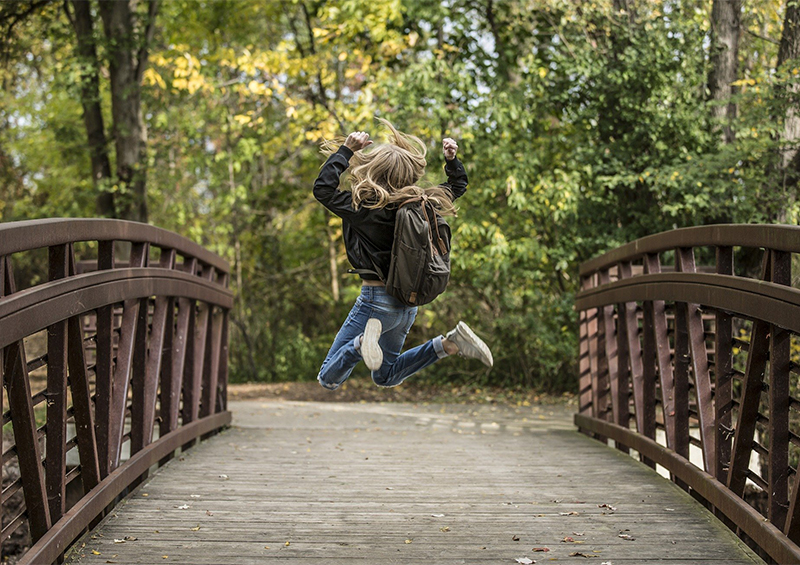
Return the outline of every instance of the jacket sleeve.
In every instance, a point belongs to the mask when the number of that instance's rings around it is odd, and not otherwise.
[[[313,191],[315,198],[329,210],[338,216],[344,218],[352,218],[356,213],[352,205],[352,196],[350,192],[338,190],[340,176],[348,168],[350,159],[353,155],[352,151],[343,145],[339,148],[337,152],[331,155],[322,167],[313,187]]]
[[[468,179],[467,174],[463,165],[456,157],[452,160],[446,160],[445,168],[445,172],[448,178],[446,182],[441,185],[449,189],[453,196],[454,200],[462,196],[466,191],[468,184]]]

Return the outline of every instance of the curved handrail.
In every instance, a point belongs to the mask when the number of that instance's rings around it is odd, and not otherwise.
[[[800,290],[782,285],[737,277],[704,273],[660,273],[634,277],[599,286],[581,293],[576,299],[576,308],[580,310],[627,302],[661,300],[700,304],[754,319],[760,319],[787,329],[800,333]]]
[[[228,316],[234,300],[228,287],[229,265],[225,260],[182,236],[146,224],[104,219],[52,219],[0,224],[0,369],[5,389],[0,388],[0,405],[5,391],[9,408],[1,417],[13,430],[13,446],[2,445],[10,439],[0,436],[0,465],[18,464],[20,476],[6,490],[4,505],[21,489],[25,509],[14,511],[1,527],[0,540],[5,541],[18,527],[28,524],[34,545],[20,562],[57,562],[65,549],[127,489],[141,481],[154,463],[164,464],[178,449],[187,449],[197,440],[231,423],[227,407],[227,364]],[[14,266],[24,254],[44,247],[49,252],[44,266],[40,253],[28,255],[25,264],[46,268],[47,280],[18,292]],[[85,253],[97,253],[91,261],[75,261],[76,242],[97,242],[80,248]],[[83,496],[71,509],[67,504],[67,486],[81,488]],[[46,388],[37,391],[30,372],[46,372]],[[67,469],[67,452],[77,446],[79,464]],[[47,352],[29,360],[30,343]],[[150,264],[152,247],[161,248],[157,264]],[[130,252],[124,263],[116,260],[117,249]],[[127,444],[131,459],[123,460],[123,446]],[[67,424],[74,426],[74,437],[67,437]]]
[[[713,225],[674,230],[635,240],[580,265],[581,289],[575,300],[580,319],[580,413],[575,417],[577,427],[603,441],[612,439],[619,450],[635,449],[643,462],[654,467],[658,463],[669,470],[675,481],[694,492],[778,562],[800,562],[800,461],[790,460],[790,445],[799,446],[800,402],[792,397],[792,384],[800,374],[800,359],[793,359],[790,347],[792,336],[800,336],[800,290],[791,286],[792,257],[800,251],[800,227],[776,225]],[[733,274],[737,247],[763,253],[760,278]],[[767,509],[763,516],[747,502],[747,488],[761,490],[767,495]],[[703,247],[703,257],[709,257],[708,247],[715,251],[712,265],[697,265],[694,252]],[[661,257],[666,253],[675,258],[675,271],[662,272]],[[752,456],[758,457],[766,473],[749,468]],[[693,463],[691,445],[697,447],[703,460]]]
[[[230,272],[230,267],[227,261],[189,239],[170,231],[147,224],[132,221],[89,218],[52,218],[46,219],[15,222],[0,224],[0,256],[36,249],[72,243],[90,241],[109,241],[146,242],[157,247],[175,249],[179,254],[191,256],[224,272]]]
[[[111,305],[127,300],[161,295],[198,300],[227,309],[231,309],[233,302],[232,294],[228,289],[186,273],[158,268],[128,268],[88,273],[47,283],[13,294],[0,303],[0,348],[43,329],[55,323],[100,307]]]
[[[765,248],[790,252],[800,252],[800,226],[747,224],[720,224],[676,229],[644,237],[621,246],[581,264],[579,269],[582,276],[613,266],[619,262],[633,259],[648,253],[657,253],[672,250],[676,248],[718,247],[723,246],[743,246],[757,248]]]

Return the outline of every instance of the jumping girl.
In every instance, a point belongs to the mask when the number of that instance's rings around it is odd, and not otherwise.
[[[314,195],[327,209],[342,218],[343,234],[348,259],[354,268],[371,270],[377,265],[384,274],[389,271],[396,213],[399,203],[424,193],[442,215],[454,215],[453,200],[465,194],[468,181],[465,169],[456,157],[457,143],[448,137],[443,140],[447,182],[436,187],[422,188],[416,185],[424,174],[426,165],[426,146],[419,138],[399,132],[386,120],[378,119],[389,131],[389,142],[365,151],[373,143],[364,131],[351,133],[335,153],[330,143],[323,144],[323,153],[329,155],[314,185]],[[489,347],[462,321],[453,330],[401,354],[403,345],[417,314],[417,308],[406,306],[386,292],[384,283],[375,275],[360,274],[363,283],[361,293],[337,335],[320,369],[318,380],[323,387],[334,391],[348,378],[359,361],[363,359],[377,385],[383,387],[397,386],[410,376],[440,359],[456,353],[466,358],[477,358],[490,368],[494,361]],[[338,191],[340,176],[352,164],[349,181],[352,191]]]

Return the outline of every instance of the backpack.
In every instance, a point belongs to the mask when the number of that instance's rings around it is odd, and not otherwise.
[[[450,270],[451,231],[448,224],[429,202],[425,196],[420,196],[408,200],[402,203],[397,211],[392,252],[388,274],[384,277],[377,267],[375,272],[385,284],[387,293],[408,306],[417,306],[429,303],[445,291],[449,280]]]

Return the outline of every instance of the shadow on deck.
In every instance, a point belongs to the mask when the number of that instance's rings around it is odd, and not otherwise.
[[[243,401],[230,403],[235,425],[167,464],[115,509],[92,533],[73,547],[68,563],[172,563],[195,564],[291,562],[296,565],[307,563],[515,563],[519,557],[542,563],[637,563],[763,563],[733,533],[681,489],[642,464],[575,431],[571,411],[561,407],[504,408],[492,406],[316,403]]]

